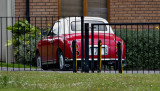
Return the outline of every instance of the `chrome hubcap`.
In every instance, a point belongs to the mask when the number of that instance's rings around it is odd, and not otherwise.
[[[60,63],[59,62],[60,65],[60,69],[63,69],[64,64],[63,55],[60,55],[59,61]]]
[[[41,68],[41,59],[40,55],[37,59],[37,67],[40,68]]]

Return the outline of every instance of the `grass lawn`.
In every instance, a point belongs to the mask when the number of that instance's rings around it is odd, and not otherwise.
[[[122,74],[124,75],[118,74],[114,74],[94,73],[89,73],[91,74],[83,73],[66,73],[46,72],[12,72],[8,71],[10,72],[0,72],[0,91],[160,91],[160,74]]]
[[[12,67],[17,68],[24,68],[24,65],[22,64],[15,64],[11,63],[13,64],[9,63],[8,62],[8,67],[14,68]],[[7,63],[2,62],[2,67],[7,67]],[[25,68],[30,68],[30,66],[29,65],[25,65]],[[31,68],[37,68],[32,66],[31,66]],[[1,61],[0,63],[0,68],[1,66]]]

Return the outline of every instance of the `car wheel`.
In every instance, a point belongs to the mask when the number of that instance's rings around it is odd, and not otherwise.
[[[59,63],[59,69],[61,70],[65,70],[65,64],[64,57],[62,52],[59,52],[59,57],[58,55]]]
[[[39,54],[40,53],[37,53],[36,58],[37,67],[40,68],[42,68],[41,62],[41,58]]]

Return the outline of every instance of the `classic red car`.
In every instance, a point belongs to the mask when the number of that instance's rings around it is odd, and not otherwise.
[[[37,67],[41,67],[46,64],[59,64],[59,69],[63,71],[68,64],[68,63],[72,63],[72,41],[76,39],[77,43],[77,60],[80,61],[81,59],[81,18],[79,17],[71,17],[69,18],[63,18],[59,20],[56,22],[55,23],[53,27],[50,31],[47,37],[39,41],[37,47],[36,51],[36,55]],[[125,45],[123,40],[119,37],[115,36],[113,31],[111,27],[108,25],[103,25],[101,26],[95,26],[94,29],[94,57],[96,61],[98,57],[98,40],[101,40],[102,42],[102,59],[103,63],[107,62],[108,65],[113,65],[113,67],[116,61],[117,63],[118,57],[117,50],[116,46],[118,42],[120,42],[122,47],[121,46],[122,54],[122,59],[125,64]],[[105,19],[97,17],[84,17],[84,23],[89,23],[89,26],[94,23],[108,23]],[[91,60],[91,31],[89,31],[89,60]],[[115,67],[117,66],[116,64]]]

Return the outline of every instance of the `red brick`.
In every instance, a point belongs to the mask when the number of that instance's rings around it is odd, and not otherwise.
[[[54,3],[46,3],[46,5],[54,5]]]
[[[145,12],[143,11],[136,11],[137,15],[138,13],[142,14]]]
[[[46,5],[46,3],[37,3],[37,5]]]

